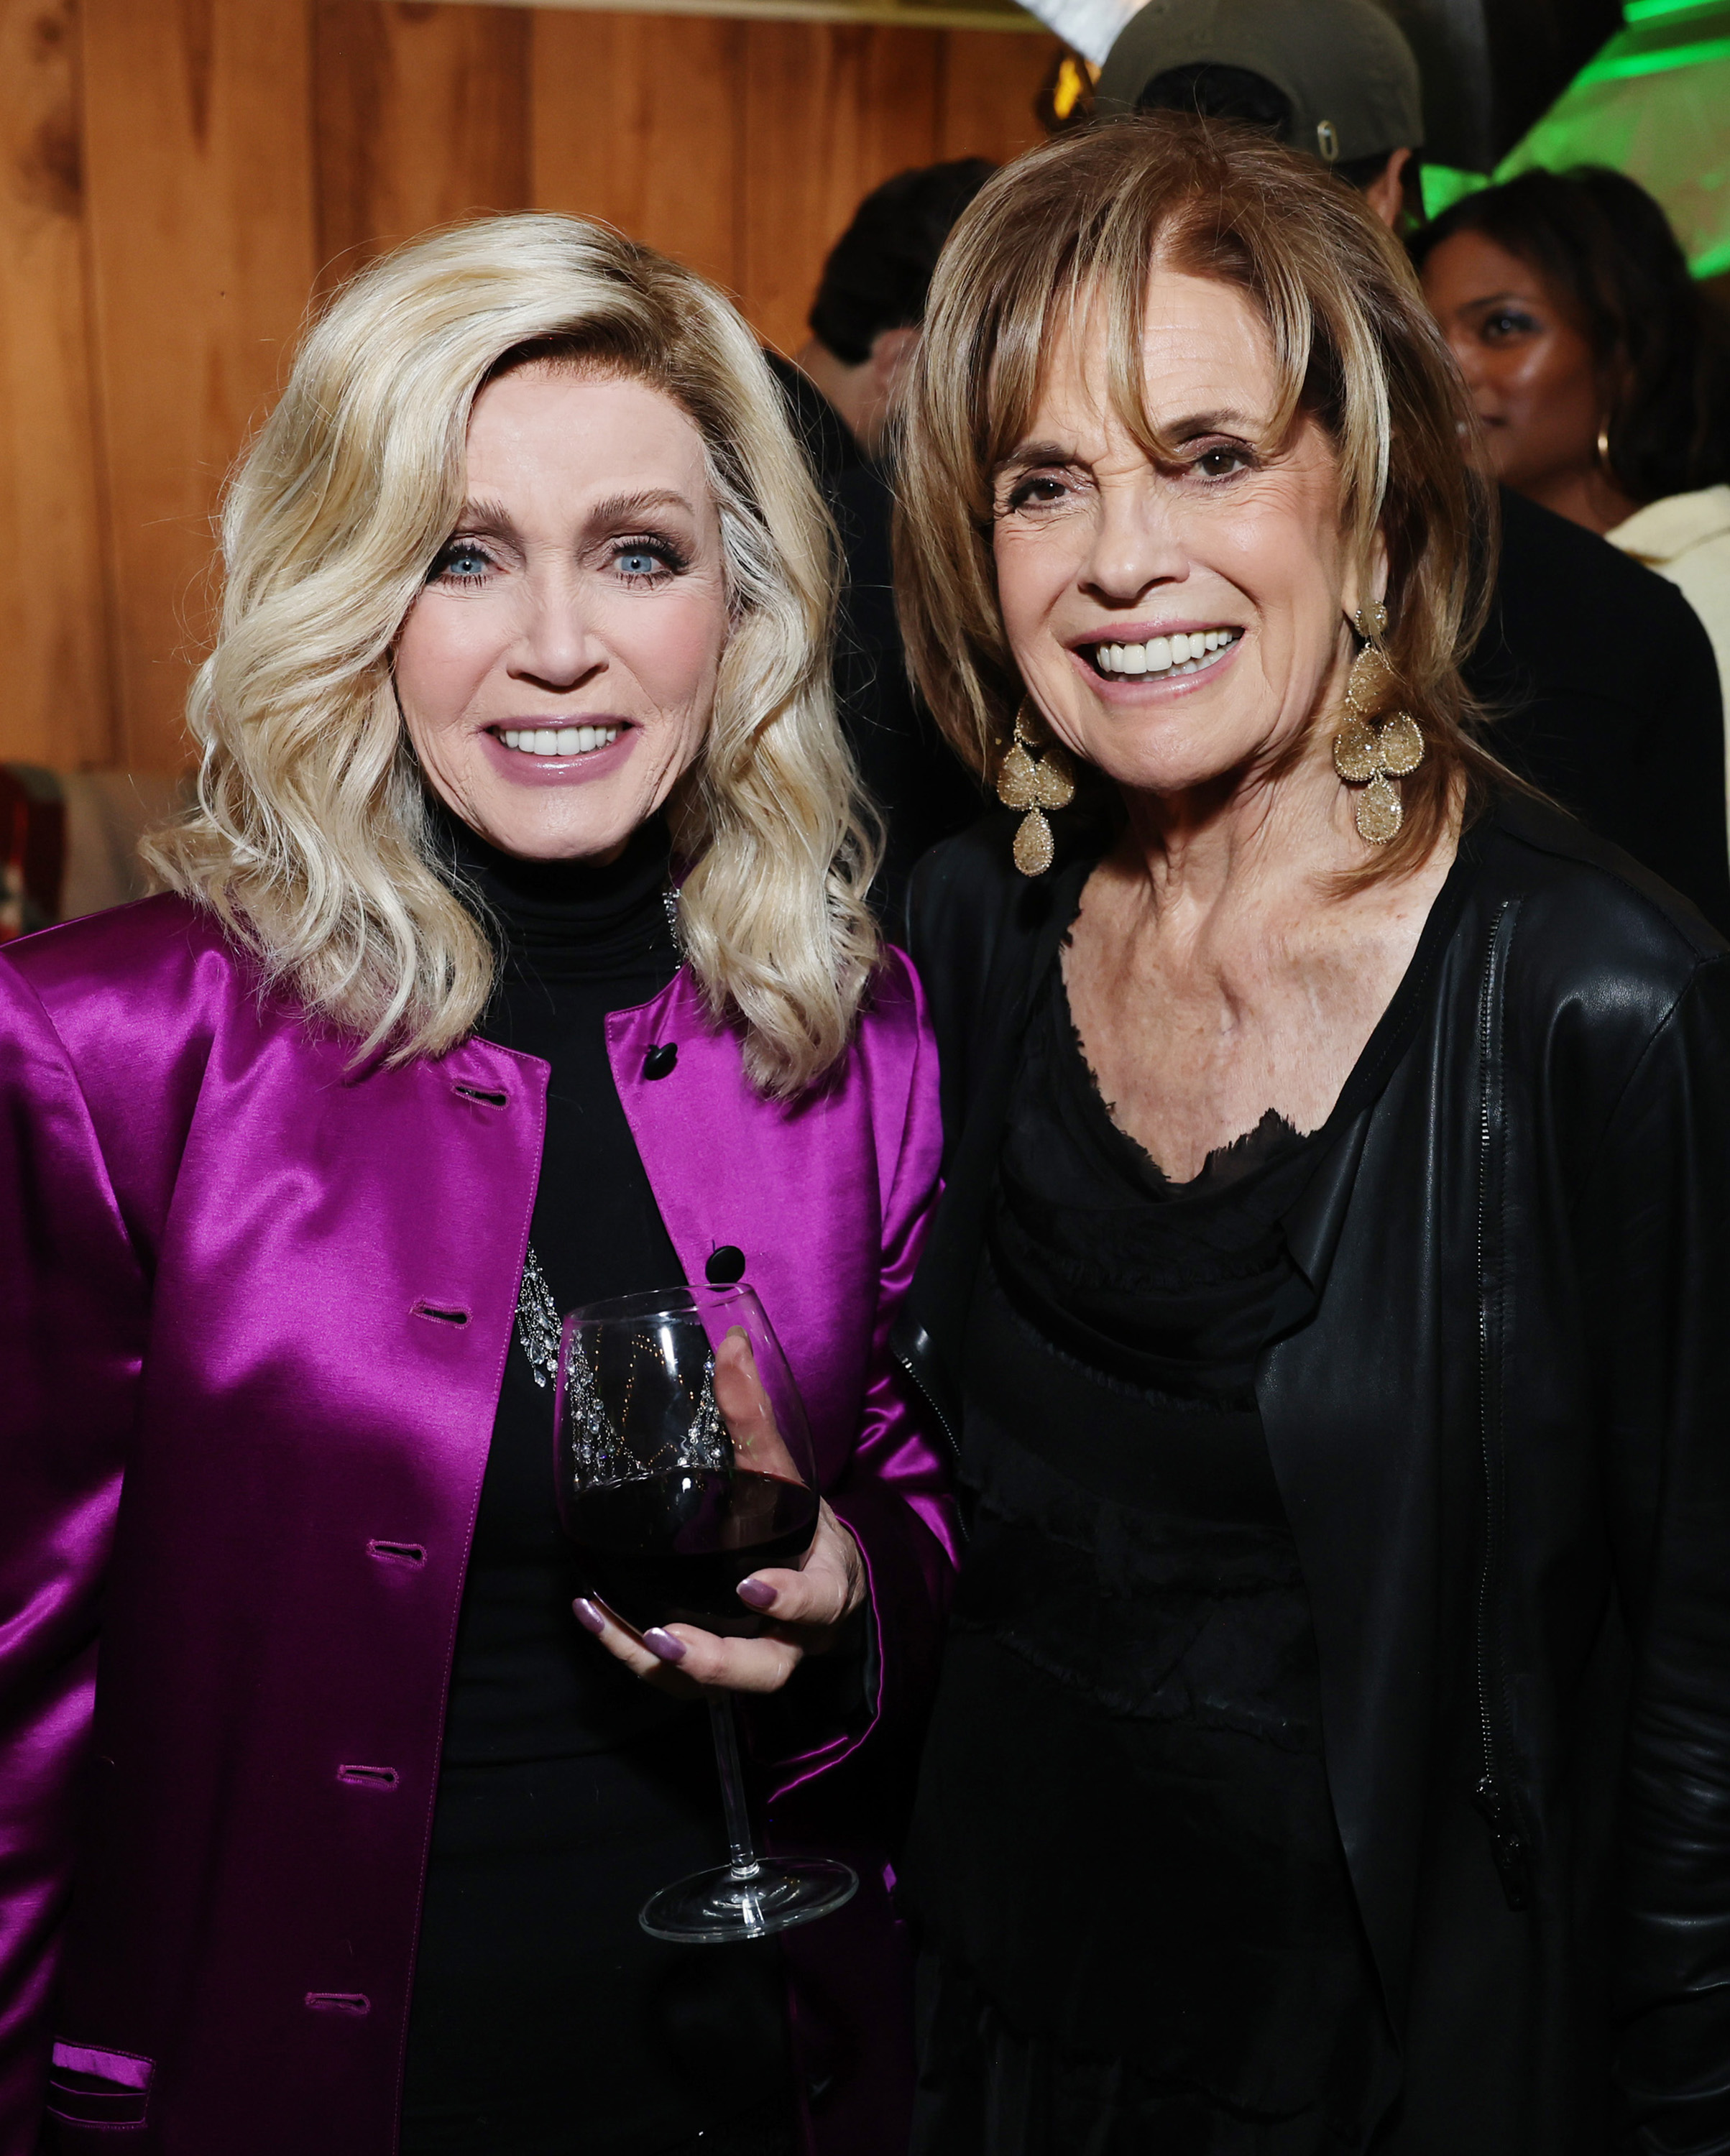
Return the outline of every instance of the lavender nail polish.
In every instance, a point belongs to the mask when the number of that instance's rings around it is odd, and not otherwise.
[[[579,1624],[592,1635],[599,1635],[604,1629],[604,1618],[595,1604],[585,1599],[578,1599],[572,1604],[573,1612]]]
[[[777,1599],[778,1590],[766,1581],[754,1578],[748,1578],[738,1585],[737,1591],[740,1599],[753,1609],[762,1610],[768,1609]]]
[[[642,1635],[644,1645],[664,1662],[676,1663],[685,1658],[687,1651],[686,1645],[663,1629],[657,1627],[646,1630]]]

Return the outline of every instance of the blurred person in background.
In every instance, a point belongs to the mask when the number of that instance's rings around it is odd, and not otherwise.
[[[911,170],[895,176],[867,195],[828,257],[809,316],[810,336],[790,362],[771,354],[771,363],[788,393],[840,531],[844,560],[834,660],[838,710],[862,777],[884,819],[884,857],[872,890],[872,905],[885,922],[899,921],[911,866],[930,846],[977,818],[984,803],[914,696],[907,680],[892,591],[891,432],[896,388],[918,341],[932,274],[951,228],[995,167],[975,157]]]
[[[224,508],[223,624],[188,707],[202,760],[198,804],[151,842],[163,895],[5,945],[0,977],[0,2151],[80,2150],[125,2145],[191,2156],[879,2155],[904,2138],[911,2075],[904,1956],[883,1887],[889,1798],[908,1763],[947,1568],[941,1468],[891,1373],[884,1337],[921,1243],[939,1152],[935,1069],[916,988],[863,902],[872,860],[829,679],[833,551],[817,491],[754,337],[729,303],[689,271],[582,220],[521,215],[435,234],[367,270],[314,326]],[[786,1348],[812,1425],[826,1499],[807,1559],[740,1589],[769,1630],[732,1639],[685,1624],[635,1633],[589,1600],[553,1506],[552,1367],[561,1312],[595,1298],[749,1276]],[[856,1851],[857,1900],[790,1941],[680,1948],[641,1929],[644,1896],[721,1853],[703,1686],[754,1692],[771,1835]]]
[[[1500,557],[1483,629],[1462,670],[1467,685],[1494,719],[1493,748],[1507,764],[1666,878],[1720,928],[1730,932],[1730,860],[1721,774],[1726,758],[1722,697],[1712,643],[1692,610],[1661,578],[1508,485],[1499,489]],[[1257,126],[1321,162],[1360,192],[1390,228],[1412,231],[1422,219],[1418,156],[1423,140],[1420,74],[1405,37],[1374,0],[1151,0],[1122,31],[1102,68],[1093,110],[1103,118],[1137,110],[1174,110]],[[1614,635],[1594,633],[1596,624],[1614,622]],[[1710,501],[1697,513],[1713,523]]]
[[[1417,237],[1412,246],[1428,299],[1469,382],[1492,469],[1504,485],[1603,536],[1676,584],[1712,638],[1721,680],[1730,691],[1730,321],[1693,278],[1662,208],[1635,181],[1605,167],[1582,167],[1561,175],[1537,169],[1460,201]]]
[[[901,172],[868,193],[828,256],[809,317],[810,335],[789,362],[773,357],[771,364],[785,383],[793,367],[821,399],[820,409],[806,392],[800,396],[801,417],[817,421],[813,447],[824,477],[882,459],[886,447],[896,386],[918,341],[932,274],[953,223],[994,169],[988,160],[973,157]]]

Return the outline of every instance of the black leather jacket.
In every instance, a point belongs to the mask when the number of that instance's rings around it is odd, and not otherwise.
[[[1669,2156],[1730,2151],[1730,950],[1682,900],[1558,812],[1509,800],[1471,829],[1439,904],[1456,917],[1432,947],[1422,1015],[1378,1098],[1340,1137],[1287,1227],[1294,1256],[1321,1298],[1315,1317],[1263,1350],[1256,1388],[1272,1460],[1304,1567],[1318,1638],[1329,1782],[1358,1903],[1403,2055],[1403,2093],[1373,2147],[1409,2156],[1569,2156],[1604,2149]],[[1012,819],[996,817],[935,851],[915,878],[909,938],[933,1012],[944,1070],[948,1189],[896,1339],[903,1363],[951,1429],[957,1419],[957,1362],[1005,1105],[1030,992],[1052,960],[1098,842],[1029,885],[1009,865]]]

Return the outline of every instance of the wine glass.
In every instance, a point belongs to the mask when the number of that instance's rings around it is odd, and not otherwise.
[[[636,1630],[684,1621],[726,1636],[756,1636],[766,1622],[737,1599],[737,1585],[762,1567],[797,1567],[815,1532],[820,1504],[808,1424],[786,1358],[753,1290],[742,1285],[674,1288],[589,1304],[566,1317],[562,1327],[555,1416],[556,1496],[563,1527],[577,1550],[587,1592]],[[757,1854],[749,1825],[731,1694],[717,1688],[707,1694],[730,1849],[729,1863],[681,1880],[650,1897],[639,1918],[650,1935],[689,1943],[760,1938],[827,1915],[851,1898],[858,1882],[850,1867],[832,1860],[768,1861]]]

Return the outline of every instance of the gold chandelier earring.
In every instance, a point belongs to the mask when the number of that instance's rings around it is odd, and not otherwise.
[[[1394,673],[1379,644],[1389,619],[1384,606],[1374,603],[1353,614],[1353,624],[1363,642],[1353,661],[1346,687],[1347,716],[1333,738],[1332,756],[1336,773],[1348,785],[1363,788],[1354,804],[1358,834],[1368,843],[1382,846],[1393,841],[1402,827],[1404,814],[1398,780],[1419,768],[1426,750],[1423,734],[1410,713],[1397,710],[1378,724],[1376,719],[1394,685]]]
[[[1036,877],[1050,867],[1055,852],[1053,835],[1045,812],[1060,809],[1070,803],[1076,792],[1073,768],[1066,752],[1055,742],[1047,741],[1041,748],[1034,740],[1027,721],[1031,701],[1024,698],[1016,714],[1012,742],[999,767],[996,784],[998,798],[1008,808],[1027,811],[1014,839],[1013,857],[1016,866],[1025,876]]]

